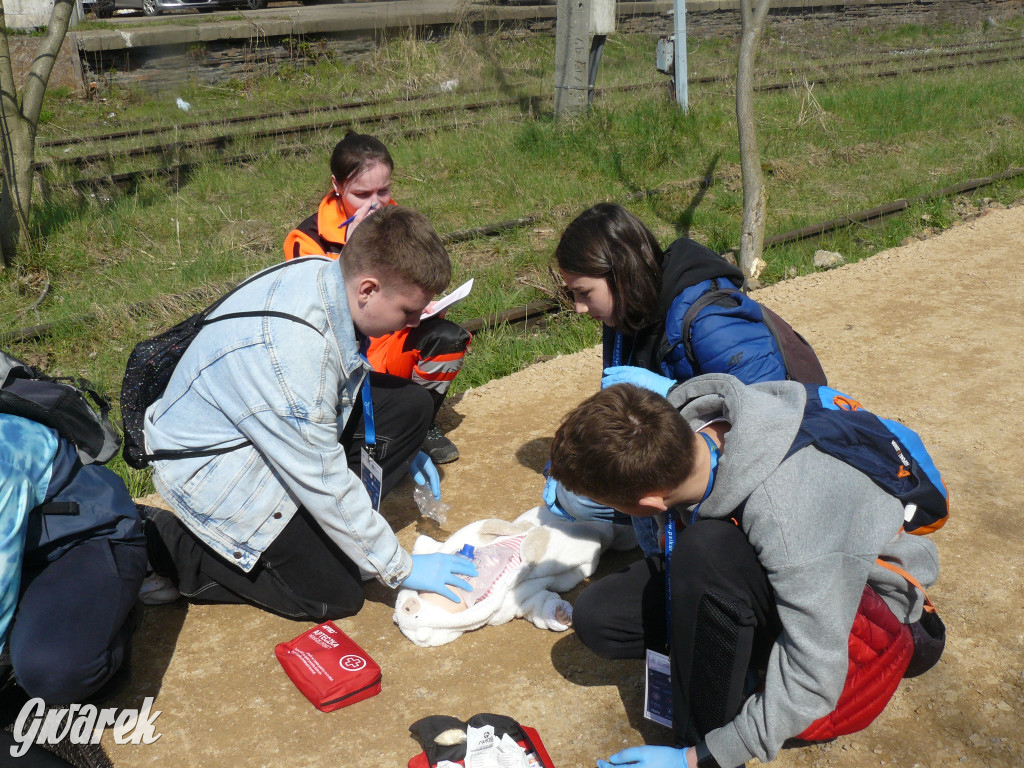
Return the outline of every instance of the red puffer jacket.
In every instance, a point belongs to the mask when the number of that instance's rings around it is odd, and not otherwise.
[[[864,729],[878,716],[892,697],[910,662],[914,652],[914,644],[909,626],[901,624],[883,600],[870,587],[865,586],[848,641],[849,659],[848,673],[842,693],[834,710],[813,723],[796,738],[805,741],[818,741],[827,740]]]

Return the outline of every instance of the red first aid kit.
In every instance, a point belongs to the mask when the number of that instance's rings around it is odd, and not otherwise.
[[[321,711],[332,711],[374,696],[381,691],[382,674],[379,665],[361,648],[330,620],[308,630],[291,641],[278,644],[275,649],[275,655],[290,678],[303,694]]]

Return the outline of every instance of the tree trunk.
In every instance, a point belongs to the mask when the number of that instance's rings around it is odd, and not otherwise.
[[[19,243],[29,243],[28,219],[33,179],[34,147],[35,132],[18,110],[9,109],[9,101],[5,92],[0,97],[4,100],[0,110],[0,151],[3,163],[3,175],[0,179],[0,250],[5,268],[13,265]]]
[[[753,75],[756,50],[771,0],[740,0],[742,35],[739,53],[736,86],[736,108],[740,150],[744,205],[740,246],[740,267],[748,278],[757,279],[766,265],[762,258],[766,221],[766,206],[767,200],[763,182],[753,109]]]
[[[0,0],[0,158],[3,174],[0,178],[0,254],[4,268],[13,263],[20,243],[28,242],[29,234],[28,224],[31,202],[35,144],[38,122],[48,81],[59,51],[67,32],[73,9],[72,0],[56,0],[46,32],[40,40],[20,98],[16,89],[5,21],[4,1]]]

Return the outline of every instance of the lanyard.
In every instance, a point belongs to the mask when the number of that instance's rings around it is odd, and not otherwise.
[[[674,510],[668,510],[665,533],[665,571],[667,644],[670,644],[671,634],[671,582],[670,575],[672,555],[676,540],[675,520],[676,514]],[[710,496],[714,484],[719,458],[719,449],[710,436],[703,432],[697,432],[705,441],[708,447],[710,456],[710,468],[708,482],[702,499],[693,508],[690,521],[691,526],[696,522],[700,505]]]
[[[618,366],[623,365],[622,360],[623,334],[619,332],[615,332],[615,337],[613,345],[612,360],[612,366]],[[630,366],[633,356],[633,348],[631,344],[631,350],[625,364]]]
[[[369,371],[367,371],[362,382],[362,401],[364,416],[364,425],[365,441],[367,445],[367,451],[371,457],[374,457],[376,440],[373,409]],[[364,356],[360,356],[369,367],[369,360]]]

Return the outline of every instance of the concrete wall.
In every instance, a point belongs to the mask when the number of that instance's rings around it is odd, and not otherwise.
[[[8,27],[12,29],[29,29],[47,24],[53,5],[53,0],[4,0],[5,20]]]
[[[68,36],[63,42],[49,80],[48,87],[66,87],[80,93],[82,89],[82,78],[79,54],[76,46]],[[8,36],[16,87],[20,89],[33,60],[40,39],[26,36]],[[4,0],[5,9],[10,0]]]
[[[28,30],[48,25],[55,0],[3,0],[6,27],[13,30]],[[60,50],[48,83],[48,87],[67,87],[81,93],[83,82],[78,45],[66,37]],[[20,89],[33,60],[39,43],[39,38],[21,35],[9,35],[8,38],[16,87]],[[73,28],[80,17],[81,4],[78,1],[69,26]]]
[[[24,30],[32,29],[47,25],[55,0],[4,0],[5,19],[6,25],[9,29]],[[80,3],[76,3],[76,11],[70,23],[73,28],[81,10]]]

